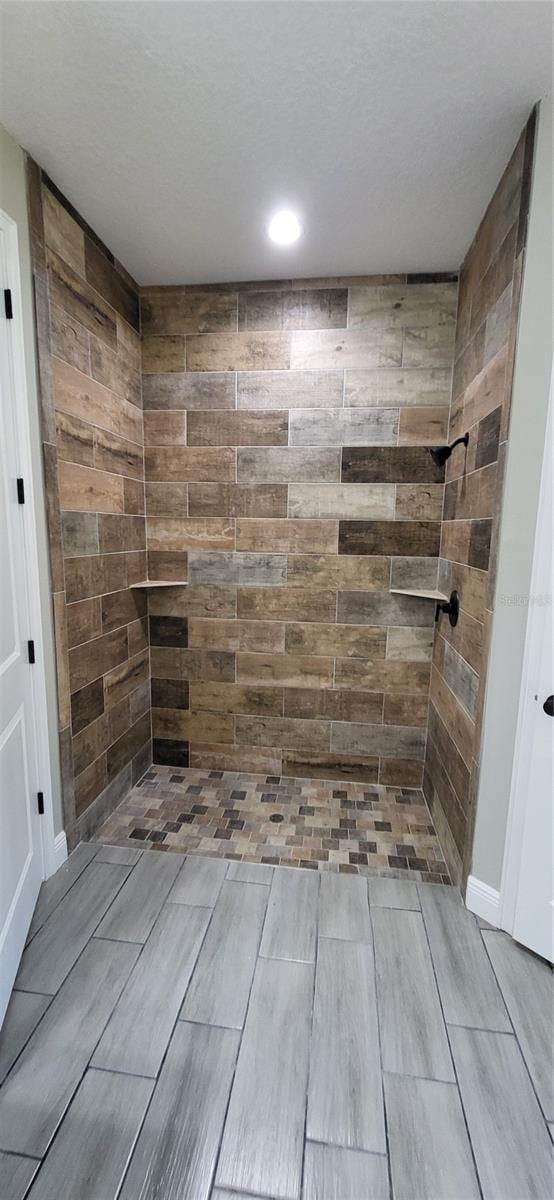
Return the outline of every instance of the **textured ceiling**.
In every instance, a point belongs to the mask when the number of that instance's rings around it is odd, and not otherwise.
[[[452,269],[459,264],[531,107],[550,88],[551,4],[534,2],[323,2],[117,2],[1,3],[1,121],[33,155],[141,284]],[[275,248],[264,235],[267,217],[280,205],[300,212],[306,233],[294,247]]]

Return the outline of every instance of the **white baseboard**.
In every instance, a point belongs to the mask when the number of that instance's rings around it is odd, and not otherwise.
[[[474,914],[496,927],[500,927],[500,892],[473,876],[469,876],[467,881],[465,897],[466,907]]]
[[[52,874],[60,867],[61,867],[68,857],[66,834],[63,831],[55,837],[53,845],[52,866]]]

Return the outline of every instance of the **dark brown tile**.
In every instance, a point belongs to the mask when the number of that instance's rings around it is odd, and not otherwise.
[[[440,468],[435,465],[426,447],[367,447],[355,446],[342,448],[341,481],[347,483],[379,482],[388,483],[439,483],[444,481],[444,468]]]
[[[188,647],[188,622],[186,617],[168,616],[151,616],[149,620],[149,630],[150,642],[151,646],[172,647]]]
[[[393,556],[393,555],[438,556],[440,548],[440,523],[420,521],[339,521],[339,554],[364,555],[362,554]]]

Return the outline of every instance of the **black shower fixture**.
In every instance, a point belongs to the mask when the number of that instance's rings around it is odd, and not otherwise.
[[[450,445],[436,447],[428,449],[433,460],[438,467],[442,467],[451,455],[454,449],[457,445],[462,443],[467,447],[469,440],[469,432],[458,438]]]

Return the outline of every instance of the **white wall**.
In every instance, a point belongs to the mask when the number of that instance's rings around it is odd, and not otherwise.
[[[548,97],[540,105],[514,375],[511,418],[498,557],[498,569],[482,739],[481,763],[471,876],[499,891],[506,834],[526,630],[541,468],[543,457],[554,339],[553,328],[552,102]]]
[[[58,735],[55,660],[50,588],[48,546],[42,468],[42,456],[35,351],[35,336],[29,226],[27,208],[25,160],[21,149],[0,124],[0,208],[17,223],[19,250],[19,265],[22,291],[23,331],[32,461],[35,486],[35,519],[38,545],[42,623],[42,641],[45,664],[48,705],[48,730],[52,779],[54,829],[56,834],[63,829]]]

